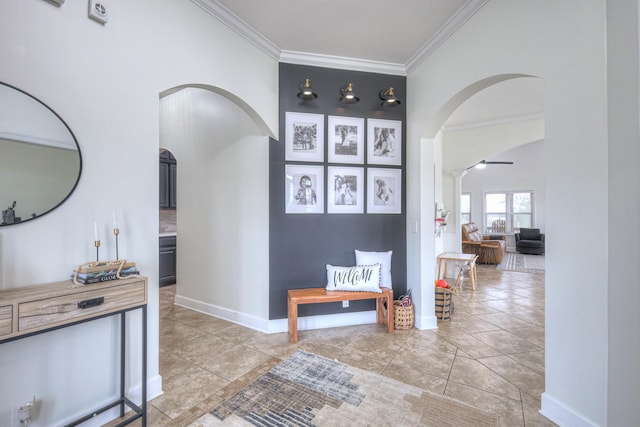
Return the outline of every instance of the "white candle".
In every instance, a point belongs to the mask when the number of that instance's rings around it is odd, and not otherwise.
[[[99,241],[99,237],[98,230],[97,221],[94,221],[94,241]]]
[[[118,228],[117,217],[116,209],[115,208],[112,210],[113,222],[113,228],[116,229]]]

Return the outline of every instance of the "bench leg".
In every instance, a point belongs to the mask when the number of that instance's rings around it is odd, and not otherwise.
[[[376,303],[377,323],[382,324],[386,324],[388,328],[389,333],[393,332],[394,328],[394,324],[393,299],[391,292],[385,292],[381,297],[376,299]],[[385,307],[385,302],[386,304],[386,310]]]
[[[290,298],[288,301],[288,331],[290,338],[290,343],[297,343],[298,338],[297,333],[298,320],[297,309],[297,303],[294,303]]]
[[[391,292],[387,295],[386,299],[387,305],[387,320],[388,332],[391,333],[394,331],[394,308],[393,293]]]

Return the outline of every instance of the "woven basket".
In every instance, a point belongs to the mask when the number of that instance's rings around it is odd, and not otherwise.
[[[400,301],[394,301],[394,328],[397,330],[403,330],[412,329],[414,325],[414,308],[413,304],[409,306],[402,306]]]
[[[436,287],[435,294],[435,314],[438,320],[450,320],[451,315],[453,311],[453,305],[452,296],[458,293],[456,290],[451,288],[444,288]]]

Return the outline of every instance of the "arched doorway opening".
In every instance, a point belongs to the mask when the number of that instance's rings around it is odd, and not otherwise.
[[[219,88],[203,85],[185,85],[162,92],[160,99],[160,146],[169,150],[181,162],[177,173],[177,202],[180,208],[176,223],[177,242],[176,271],[178,277],[176,303],[228,319],[235,312],[247,313],[260,318],[268,318],[268,216],[258,214],[268,211],[268,143],[270,134],[265,124],[250,107],[237,97]],[[251,259],[252,269],[245,269],[246,259]],[[258,189],[248,193],[245,188]],[[233,292],[228,289],[232,282]]]

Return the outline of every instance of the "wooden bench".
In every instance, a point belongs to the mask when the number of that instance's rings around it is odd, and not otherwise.
[[[382,324],[386,324],[389,333],[393,332],[394,326],[393,290],[389,288],[381,288],[383,293],[369,292],[343,291],[328,291],[324,288],[308,288],[306,289],[296,289],[288,291],[288,330],[291,343],[296,343],[298,339],[298,304],[307,304],[346,301],[351,300],[376,299],[376,307],[377,323]]]

